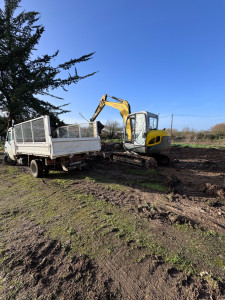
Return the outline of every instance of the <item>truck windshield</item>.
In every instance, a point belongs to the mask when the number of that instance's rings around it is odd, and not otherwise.
[[[149,130],[157,130],[157,118],[151,117],[149,117]]]
[[[11,130],[8,132],[7,141],[9,141],[13,140],[13,135]]]

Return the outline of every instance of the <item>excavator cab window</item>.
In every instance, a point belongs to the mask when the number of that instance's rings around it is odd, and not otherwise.
[[[157,130],[158,124],[158,122],[157,118],[153,117],[149,117],[149,130]]]

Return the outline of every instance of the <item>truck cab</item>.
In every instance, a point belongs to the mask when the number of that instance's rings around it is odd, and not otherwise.
[[[14,136],[14,132],[13,127],[10,127],[8,130],[6,139],[5,144],[5,152],[4,150],[5,158],[9,161],[7,162],[13,161],[15,160],[16,152]]]

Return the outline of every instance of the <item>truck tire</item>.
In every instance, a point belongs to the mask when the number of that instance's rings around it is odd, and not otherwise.
[[[36,159],[34,160],[32,160],[30,164],[30,168],[33,176],[36,178],[42,177],[43,173],[43,171],[42,162],[40,160]]]
[[[8,156],[10,155],[6,154],[4,155],[4,159],[3,159],[5,164],[8,165],[16,165],[17,161],[18,160],[13,160]]]

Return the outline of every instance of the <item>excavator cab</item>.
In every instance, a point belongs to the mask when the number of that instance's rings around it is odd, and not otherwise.
[[[139,153],[152,155],[155,154],[162,154],[168,152],[170,148],[170,137],[168,133],[164,130],[158,130],[158,115],[145,111],[135,113],[127,115],[126,126],[124,126],[124,148],[129,151],[137,152]],[[130,124],[130,129],[128,125],[128,124]],[[131,131],[131,134],[128,132]]]

